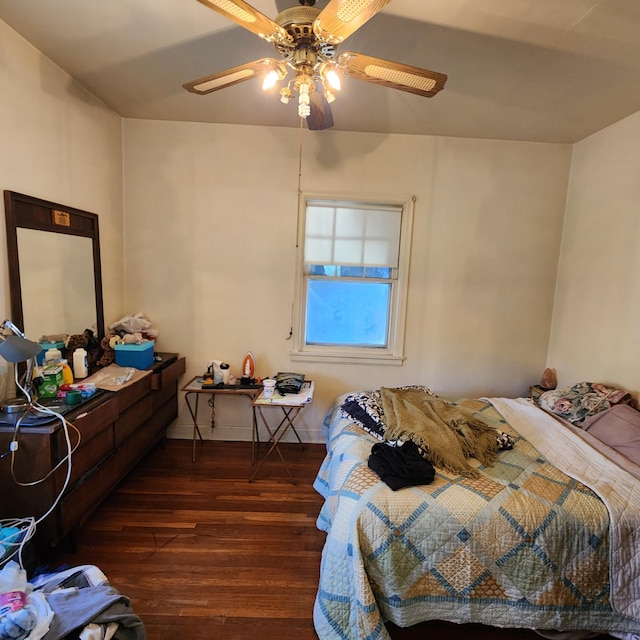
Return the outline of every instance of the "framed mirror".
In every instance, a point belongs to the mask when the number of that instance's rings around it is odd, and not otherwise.
[[[99,342],[104,335],[104,319],[98,218],[96,214],[11,191],[5,191],[4,195],[11,310],[11,319],[31,340],[38,341],[42,335],[79,334],[88,328],[93,330]]]

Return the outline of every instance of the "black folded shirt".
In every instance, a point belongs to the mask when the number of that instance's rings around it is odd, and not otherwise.
[[[435,476],[435,470],[431,462],[423,457],[417,445],[412,441],[408,441],[402,445],[394,447],[384,443],[377,443],[373,445],[367,465],[394,491],[403,487],[431,483]]]

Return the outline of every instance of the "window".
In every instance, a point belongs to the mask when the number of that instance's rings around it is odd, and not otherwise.
[[[295,310],[296,330],[292,360],[358,362],[369,362],[373,364],[401,364],[403,355],[404,324],[413,200],[376,202],[338,200],[301,196],[298,254],[298,283]]]

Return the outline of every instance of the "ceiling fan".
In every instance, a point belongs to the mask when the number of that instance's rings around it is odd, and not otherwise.
[[[309,129],[320,130],[334,126],[330,105],[340,87],[340,74],[426,97],[432,97],[443,88],[448,76],[444,74],[400,63],[352,52],[338,53],[338,46],[349,36],[382,9],[390,0],[330,0],[323,10],[315,8],[315,0],[299,0],[300,5],[285,9],[273,21],[243,0],[197,0],[204,5],[216,11],[274,45],[281,59],[262,58],[183,84],[184,88],[193,93],[204,95],[259,76],[263,76],[263,89],[273,88],[287,77],[289,70],[293,71],[293,76],[280,90],[280,100],[286,104],[298,93],[298,115],[306,120]]]

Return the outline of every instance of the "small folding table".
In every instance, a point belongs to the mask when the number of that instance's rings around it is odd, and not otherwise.
[[[269,436],[266,444],[268,448],[266,454],[259,460],[249,481],[254,481],[268,457],[273,453],[277,453],[291,480],[295,486],[296,482],[282,454],[279,445],[286,433],[291,430],[301,445],[303,444],[297,432],[294,424],[303,409],[311,403],[313,399],[314,388],[313,381],[305,381],[299,393],[282,395],[276,392],[272,397],[265,397],[264,390],[253,400],[253,408],[254,412],[252,444],[252,465],[256,464],[256,446],[260,444],[259,431],[259,420],[263,424]],[[275,411],[281,419],[277,427],[273,428],[267,419],[267,415]]]

